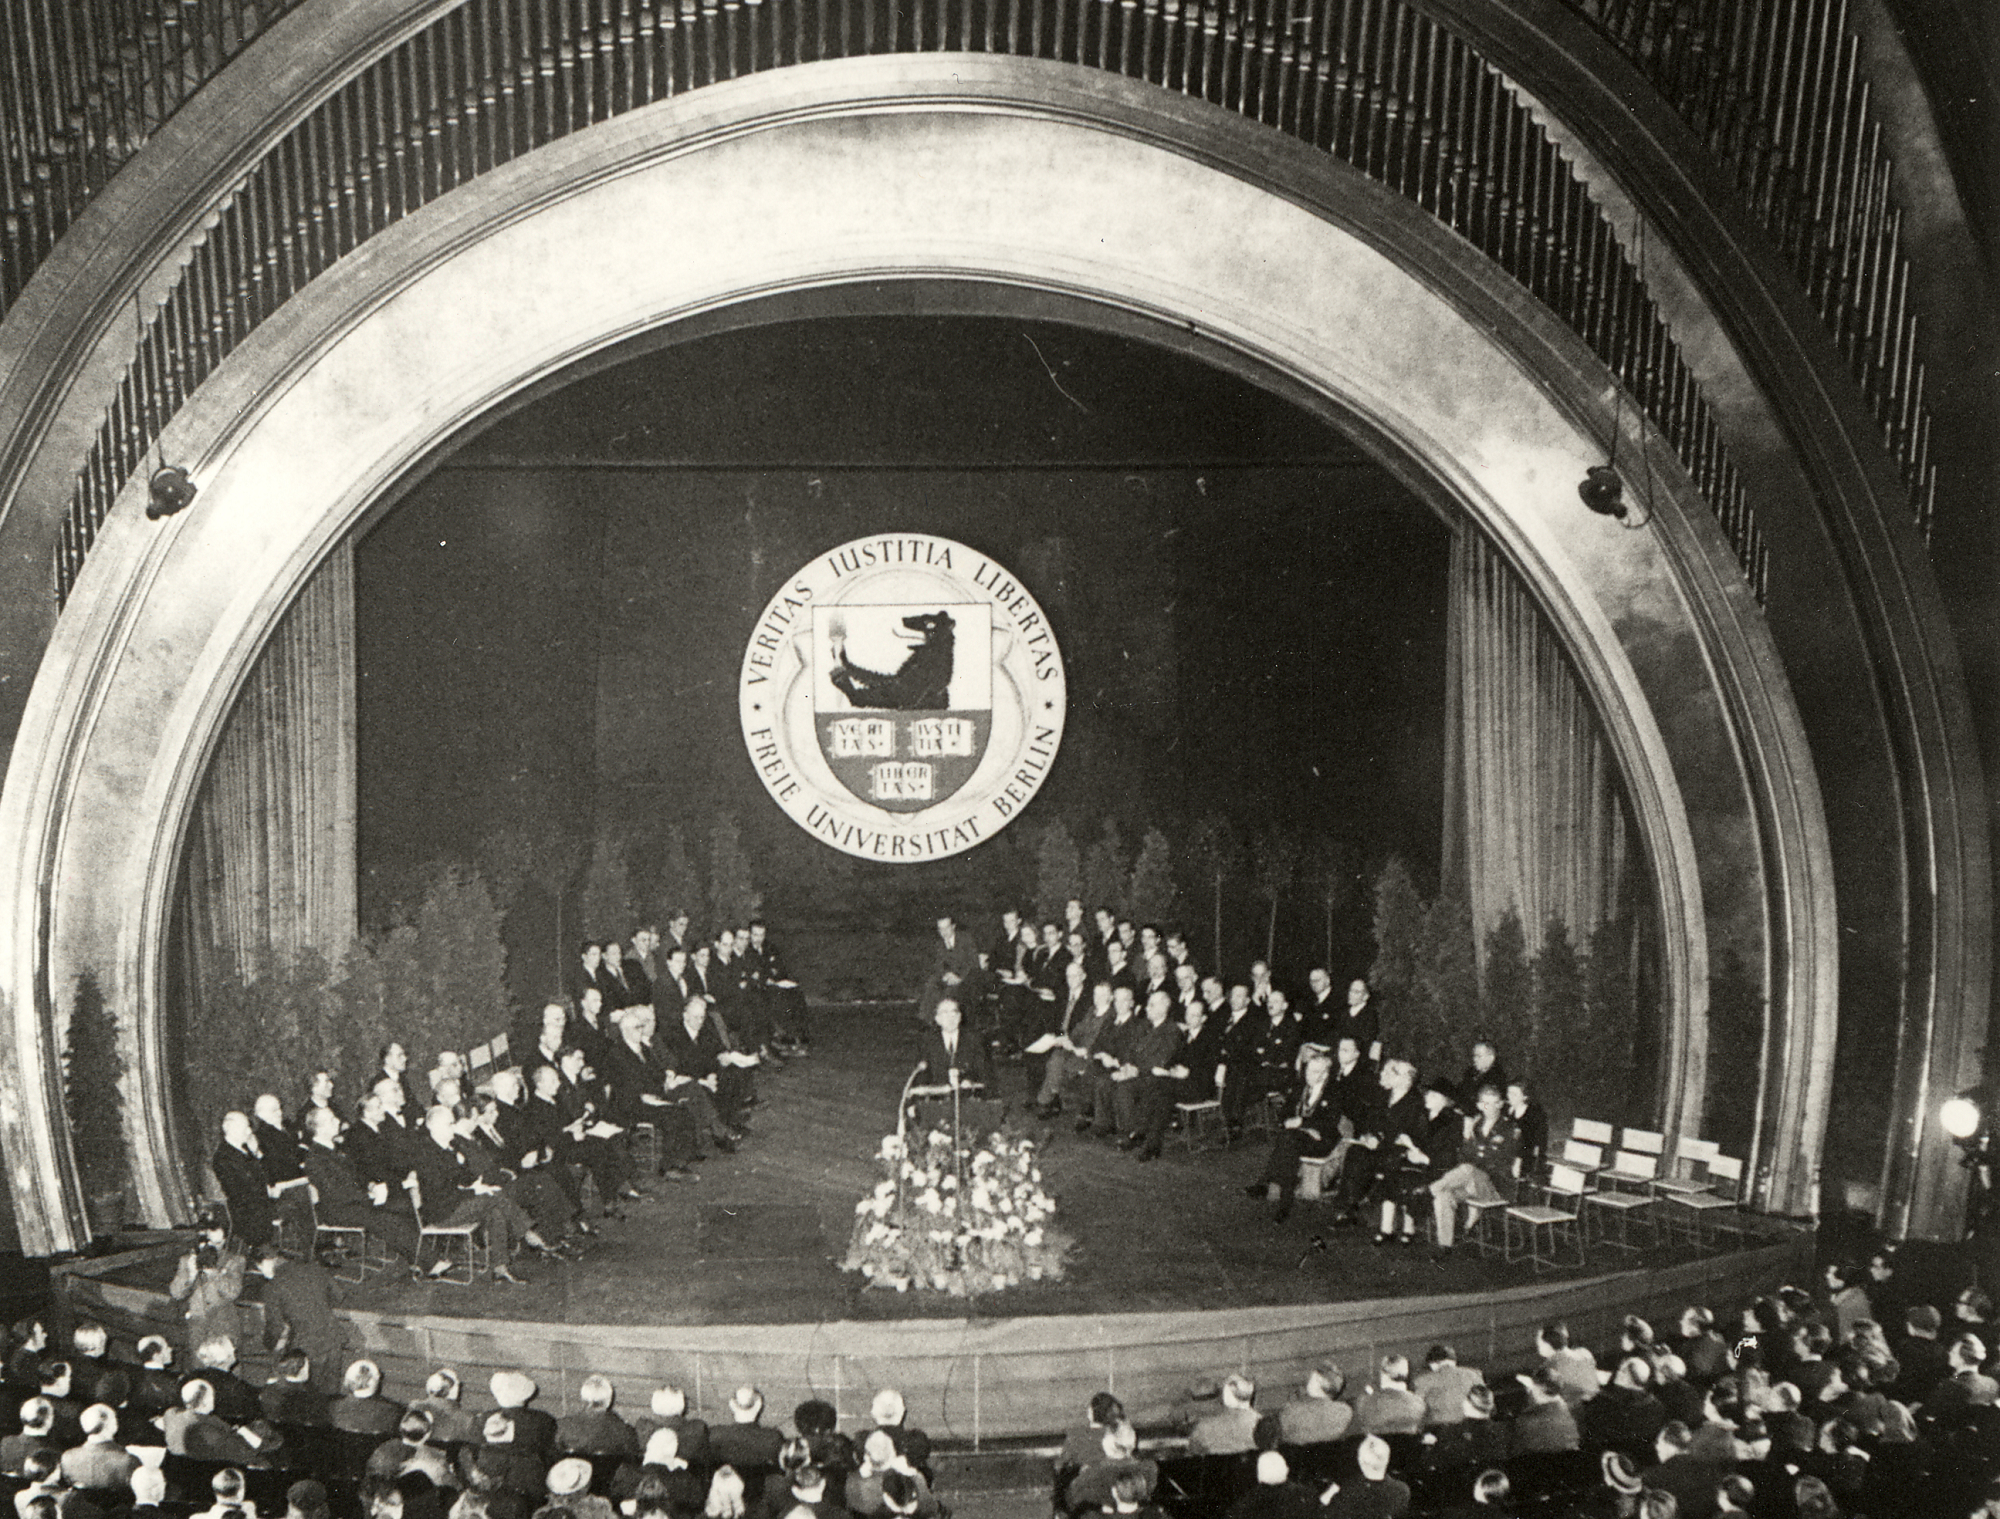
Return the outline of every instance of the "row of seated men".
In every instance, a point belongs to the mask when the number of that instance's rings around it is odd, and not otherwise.
[[[794,1409],[791,1434],[764,1422],[763,1395],[749,1386],[737,1388],[721,1421],[695,1417],[678,1388],[657,1389],[647,1415],[626,1421],[607,1378],[587,1376],[578,1389],[579,1408],[558,1418],[536,1407],[533,1379],[514,1371],[493,1374],[490,1411],[467,1408],[457,1374],[445,1367],[432,1372],[422,1397],[400,1405],[385,1394],[379,1369],[366,1359],[348,1364],[335,1395],[318,1392],[305,1355],[279,1355],[269,1382],[260,1387],[238,1375],[231,1350],[176,1378],[165,1339],[149,1337],[137,1366],[101,1356],[34,1365],[36,1389],[11,1385],[21,1430],[0,1442],[0,1468],[11,1481],[20,1519],[32,1519],[29,1505],[46,1496],[57,1519],[187,1512],[199,1485],[234,1481],[234,1513],[279,1512],[273,1497],[303,1473],[319,1484],[319,1502],[372,1519],[550,1519],[566,1507],[574,1519],[611,1519],[613,1508],[663,1519],[708,1515],[782,1519],[802,1507],[812,1516],[945,1513],[931,1489],[929,1438],[906,1420],[901,1395],[886,1389],[875,1397],[868,1428],[842,1434],[832,1405],[812,1399]],[[24,1375],[30,1363],[16,1355],[9,1374]],[[81,1377],[88,1387],[74,1398],[64,1389]]]
[[[1467,1206],[1512,1200],[1518,1179],[1536,1174],[1547,1146],[1547,1117],[1523,1080],[1508,1075],[1490,1041],[1477,1040],[1461,1075],[1422,1082],[1406,1060],[1378,1061],[1382,1044],[1366,981],[1355,980],[1337,1009],[1326,971],[1311,971],[1312,999],[1298,1013],[1260,960],[1247,980],[1228,987],[1183,961],[1171,987],[1157,954],[1152,986],[1135,989],[1129,979],[1091,975],[1092,958],[1085,954],[1062,962],[1063,994],[1049,1004],[1048,1027],[1021,1048],[1036,1113],[1046,1121],[1074,1105],[1077,1132],[1117,1143],[1142,1163],[1160,1156],[1170,1126],[1210,1103],[1233,1134],[1258,1110],[1275,1115],[1276,1131],[1264,1171],[1245,1192],[1273,1198],[1279,1222],[1290,1213],[1303,1160],[1325,1161],[1339,1201],[1335,1223],[1354,1222],[1364,1206],[1378,1214],[1377,1244],[1417,1242],[1419,1219],[1434,1218],[1438,1258],[1452,1250]],[[932,1003],[938,1028],[921,1056],[935,1078],[997,1091],[998,1080],[988,1041],[1005,1046],[1010,1025],[1004,1015],[984,1033],[963,1028],[972,996],[961,981],[940,991]],[[998,1001],[1030,996],[1033,988],[1003,980]],[[940,945],[954,924],[940,919]]]
[[[1414,1375],[1402,1356],[1384,1357],[1368,1386],[1350,1390],[1337,1364],[1317,1365],[1296,1395],[1269,1411],[1258,1407],[1255,1383],[1236,1375],[1222,1382],[1219,1410],[1192,1419],[1186,1455],[1145,1459],[1111,1394],[1093,1399],[1088,1423],[1070,1433],[1057,1464],[1058,1507],[1072,1514],[1098,1513],[1111,1483],[1135,1478],[1140,1500],[1182,1517],[1439,1514],[1490,1519],[1503,1514],[1690,1519],[1737,1513],[1788,1519],[1944,1519],[2000,1513],[2000,1367],[1975,1331],[1992,1307],[1975,1288],[1957,1295],[1958,1331],[1941,1344],[1938,1308],[1921,1302],[1902,1310],[1904,1332],[1892,1338],[1874,1318],[1861,1271],[1830,1264],[1817,1294],[1788,1287],[1720,1323],[1707,1307],[1689,1306],[1670,1336],[1628,1317],[1602,1358],[1554,1322],[1537,1333],[1537,1366],[1492,1385],[1440,1344]],[[1894,1255],[1883,1251],[1868,1270],[1879,1296],[1891,1301]]]
[[[653,924],[637,928],[625,943],[616,938],[583,940],[566,988],[571,1005],[580,1009],[591,1003],[605,1017],[635,1004],[677,1009],[697,994],[707,1001],[718,1024],[745,1047],[781,1060],[810,1052],[810,1014],[804,995],[762,918],[735,929],[724,927],[706,939],[691,934],[689,914],[676,908],[668,917],[665,935]]]
[[[394,1257],[415,1263],[419,1210],[430,1224],[481,1224],[497,1259],[496,1279],[514,1280],[508,1259],[519,1249],[551,1254],[576,1249],[594,1229],[590,1214],[619,1216],[623,1202],[640,1197],[654,1176],[686,1182],[711,1152],[733,1152],[745,1138],[762,1056],[725,1037],[704,995],[691,995],[663,1028],[650,1004],[633,1004],[602,1015],[593,990],[575,1012],[556,1002],[543,1008],[537,1040],[520,1067],[498,1070],[477,1090],[471,1088],[462,1056],[444,1051],[430,1073],[426,1101],[415,1097],[405,1046],[390,1042],[350,1115],[343,1114],[329,1073],[315,1073],[294,1122],[275,1093],[260,1094],[249,1111],[226,1114],[211,1166],[228,1204],[231,1234],[253,1248],[280,1234],[291,1244],[312,1238],[315,1223],[363,1229]],[[586,1210],[586,1178],[594,1184],[595,1206]]]

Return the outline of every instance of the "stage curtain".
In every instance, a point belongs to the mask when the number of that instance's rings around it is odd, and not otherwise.
[[[1448,889],[1463,890],[1470,905],[1482,965],[1487,935],[1511,908],[1519,914],[1531,954],[1538,952],[1550,917],[1563,919],[1574,941],[1585,945],[1596,926],[1629,910],[1633,847],[1614,760],[1588,696],[1527,586],[1477,530],[1462,525],[1454,536],[1447,615],[1447,754],[1444,877]]]
[[[343,542],[315,572],[259,656],[220,737],[194,809],[183,869],[185,941],[194,987],[214,986],[224,977],[250,977],[264,964],[290,962],[310,950],[334,964],[356,931],[355,613],[352,548]]]

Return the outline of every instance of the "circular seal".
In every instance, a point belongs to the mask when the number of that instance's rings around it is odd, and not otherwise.
[[[765,607],[745,652],[740,682],[740,718],[749,755],[772,798],[817,840],[858,857],[895,863],[940,859],[973,848],[1017,818],[1044,783],[1060,743],[1067,707],[1062,657],[1048,620],[1027,590],[994,560],[956,541],[924,534],[895,534],[852,540],[806,564]]]

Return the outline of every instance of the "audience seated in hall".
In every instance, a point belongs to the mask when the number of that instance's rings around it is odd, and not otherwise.
[[[1278,1414],[1283,1443],[1291,1445],[1310,1445],[1338,1441],[1346,1435],[1353,1420],[1354,1410],[1341,1397],[1345,1387],[1345,1377],[1340,1367],[1332,1362],[1323,1362],[1312,1369],[1299,1395],[1281,1407]]]
[[[1240,1374],[1232,1374],[1223,1381],[1220,1393],[1222,1410],[1194,1423],[1189,1438],[1189,1452],[1195,1455],[1214,1455],[1255,1450],[1254,1436],[1258,1418],[1254,1403],[1257,1388],[1253,1380]]]

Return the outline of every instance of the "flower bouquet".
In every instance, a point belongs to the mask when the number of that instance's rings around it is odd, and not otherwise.
[[[1055,1205],[1043,1187],[1032,1140],[992,1133],[972,1153],[955,1152],[950,1135],[936,1128],[914,1143],[897,1134],[886,1136],[877,1155],[885,1176],[855,1207],[855,1222],[843,1269],[862,1273],[873,1286],[896,1290],[939,1290],[962,1296],[1014,1286],[1023,1281],[1060,1280],[1073,1239],[1052,1224]]]

